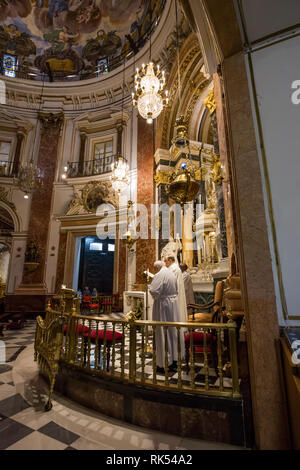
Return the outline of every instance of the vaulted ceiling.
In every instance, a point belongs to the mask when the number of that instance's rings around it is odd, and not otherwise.
[[[122,62],[124,57],[128,58],[138,51],[145,43],[151,30],[157,25],[165,4],[165,0],[124,0],[120,1],[112,0],[0,0],[0,55],[10,54],[18,58],[18,68],[25,76],[29,73],[34,78],[33,70],[37,71],[36,78],[40,74],[50,73],[54,78],[90,78],[97,73],[106,73],[116,68]]]

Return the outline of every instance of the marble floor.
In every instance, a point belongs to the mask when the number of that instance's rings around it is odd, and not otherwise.
[[[52,411],[44,412],[43,408],[48,396],[48,386],[39,375],[37,365],[33,360],[33,347],[35,327],[35,322],[28,320],[23,330],[5,330],[1,345],[3,354],[5,344],[6,361],[0,364],[0,450],[152,450],[238,450],[242,448],[224,444],[191,439],[162,433],[128,424],[106,416],[81,406],[55,392]]]

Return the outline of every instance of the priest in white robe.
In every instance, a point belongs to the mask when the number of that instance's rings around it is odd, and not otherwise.
[[[186,299],[186,303],[188,307],[189,304],[193,304],[196,302],[195,301],[192,280],[191,275],[187,272],[188,266],[184,263],[179,265],[182,272],[184,283]]]
[[[150,293],[154,300],[152,315],[152,321],[176,322],[180,321],[178,303],[177,286],[177,282],[175,277],[170,270],[165,267],[163,261],[156,261],[154,264],[154,270],[155,274],[151,283],[150,289]],[[174,327],[167,327],[168,361],[169,370],[176,370],[178,358],[178,344],[177,329]],[[165,336],[163,327],[156,327],[156,354],[157,372],[163,373],[165,366]],[[184,359],[184,336],[183,331],[180,331],[181,359]]]
[[[173,256],[166,256],[164,260],[166,265],[171,272],[175,275],[177,281],[178,289],[178,299],[180,315],[180,321],[183,322],[188,322],[187,304],[186,300],[184,283],[183,276],[181,270],[176,262]]]

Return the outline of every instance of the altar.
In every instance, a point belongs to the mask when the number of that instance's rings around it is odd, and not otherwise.
[[[142,320],[152,320],[152,315],[153,299],[149,291],[149,285],[148,288],[148,312],[146,312],[146,299],[147,291],[124,291],[123,296],[123,307],[125,316],[129,311],[136,311],[140,309],[142,310]]]

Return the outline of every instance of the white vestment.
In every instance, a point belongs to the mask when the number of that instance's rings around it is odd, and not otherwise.
[[[180,317],[180,321],[183,322],[188,322],[187,304],[186,300],[184,282],[182,272],[178,265],[176,263],[172,263],[169,267],[168,269],[174,274],[177,280],[178,290],[178,298]]]
[[[178,304],[177,287],[177,282],[175,277],[168,268],[162,267],[160,271],[155,275],[151,283],[150,289],[150,293],[154,299],[152,314],[152,320],[155,321],[176,322],[180,321]],[[178,361],[178,344],[177,329],[174,327],[167,327],[168,365],[172,365],[173,361]],[[165,335],[163,327],[156,327],[156,365],[162,368],[165,368]],[[184,334],[181,328],[180,333],[181,360],[184,356]]]
[[[192,280],[190,274],[186,271],[185,271],[181,274],[183,274],[184,285],[185,289],[186,300],[186,304],[193,304],[195,303],[193,287]]]

